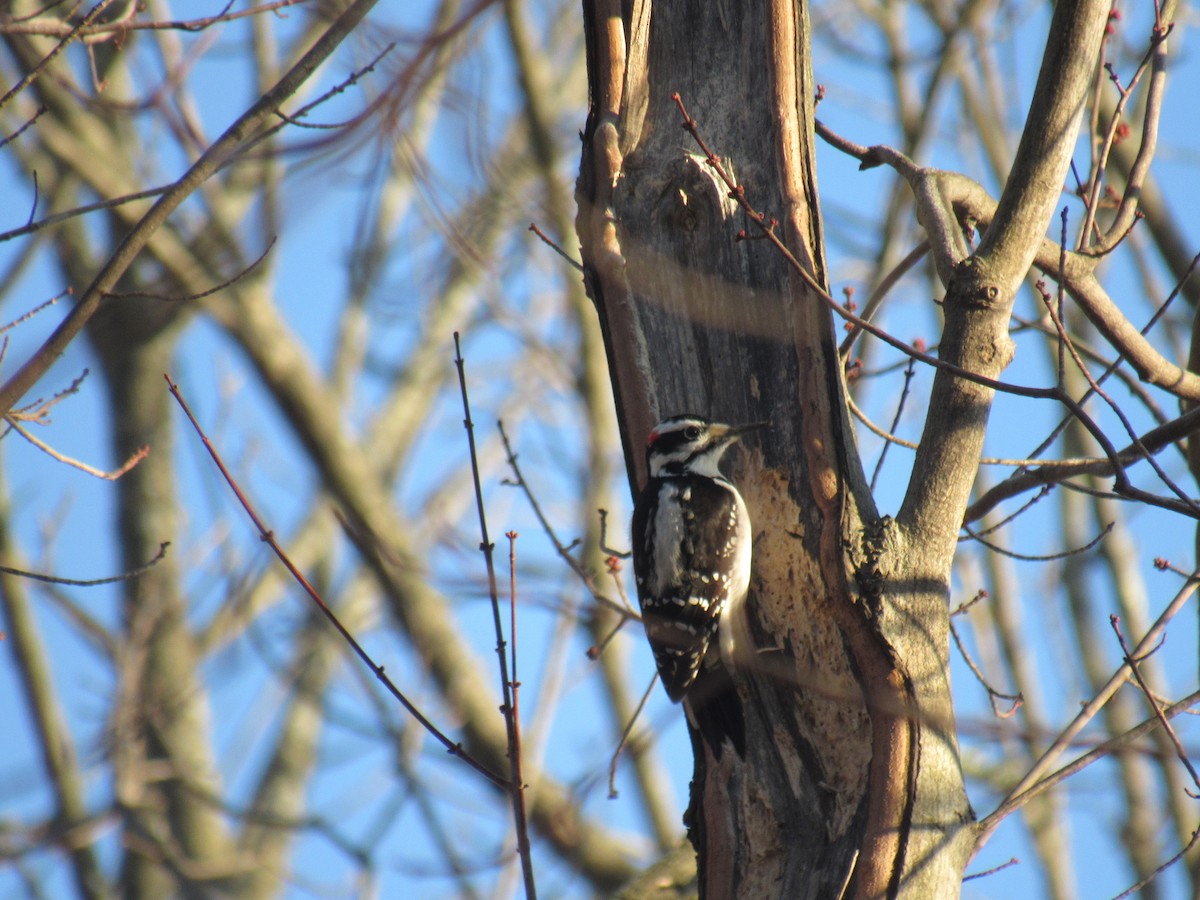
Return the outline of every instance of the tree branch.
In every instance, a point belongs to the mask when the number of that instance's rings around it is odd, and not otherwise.
[[[164,193],[121,242],[81,297],[71,313],[37,351],[0,389],[0,417],[6,414],[62,354],[95,313],[105,295],[109,293],[151,238],[178,206],[218,170],[267,119],[273,115],[281,103],[297,91],[375,5],[378,0],[353,0],[301,59],[265,94],[230,127],[171,188]]]

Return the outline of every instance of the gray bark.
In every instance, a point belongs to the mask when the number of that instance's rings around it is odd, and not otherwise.
[[[949,680],[948,607],[951,563],[990,411],[992,390],[943,368],[936,377],[926,430],[898,519],[879,518],[865,484],[846,411],[844,382],[828,306],[768,241],[736,239],[739,231],[760,236],[685,132],[671,94],[680,92],[700,131],[756,209],[778,220],[777,232],[814,280],[825,283],[813,150],[814,82],[809,68],[807,11],[802,3],[658,4],[647,3],[585,3],[592,104],[581,163],[578,227],[591,292],[604,330],[632,483],[646,477],[638,448],[653,421],[686,410],[735,423],[769,420],[771,428],[740,455],[735,473],[755,523],[755,567],[750,604],[757,650],[735,678],[747,719],[747,757],[715,753],[694,731],[695,771],[688,819],[703,895],[715,897],[943,897],[956,895],[977,836],[960,769]],[[941,357],[959,368],[995,379],[1012,356],[1006,329],[1013,297],[1042,241],[1077,133],[1082,102],[1107,11],[1095,3],[1058,4],[1033,110],[1010,181],[979,251],[969,258],[950,204],[917,203],[947,287]]]

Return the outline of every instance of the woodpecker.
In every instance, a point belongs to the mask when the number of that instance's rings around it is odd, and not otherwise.
[[[665,691],[674,703],[682,700],[696,681],[711,645],[720,647],[720,658],[731,672],[737,623],[750,581],[752,532],[746,506],[736,487],[718,470],[722,455],[746,433],[763,425],[738,427],[712,422],[695,415],[680,415],[660,421],[647,438],[648,480],[635,505],[632,526],[634,568],[645,629]]]

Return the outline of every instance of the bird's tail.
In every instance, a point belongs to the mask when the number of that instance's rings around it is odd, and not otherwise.
[[[690,725],[701,734],[718,760],[727,741],[739,756],[744,760],[746,749],[745,722],[742,704],[728,670],[723,664],[701,666],[696,680],[687,691],[686,706]]]

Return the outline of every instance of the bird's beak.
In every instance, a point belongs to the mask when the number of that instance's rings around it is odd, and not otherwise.
[[[768,426],[770,422],[760,422],[742,426],[731,427],[727,435],[730,439],[739,440],[747,434],[760,430]]]

